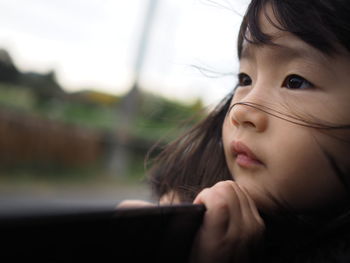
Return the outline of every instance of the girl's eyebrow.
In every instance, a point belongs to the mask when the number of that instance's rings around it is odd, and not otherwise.
[[[309,60],[307,61],[312,61],[323,66],[331,69],[330,64],[330,57],[317,50],[313,48],[308,48],[301,45],[297,43],[290,42],[286,44],[283,44],[274,42],[271,44],[254,44],[246,42],[242,44],[242,50],[240,55],[240,59],[254,60],[256,55],[255,53],[260,49],[265,46],[271,48],[279,57],[284,58],[290,59],[301,58]]]
[[[316,62],[321,64],[321,65],[325,64],[328,65],[329,61],[329,57],[323,53],[319,51],[314,48],[308,48],[301,45],[288,43],[287,45],[284,45],[276,43],[274,44],[280,54],[291,58],[305,58],[312,61],[316,61]]]

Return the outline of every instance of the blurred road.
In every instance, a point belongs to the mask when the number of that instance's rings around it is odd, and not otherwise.
[[[141,183],[125,184],[100,183],[78,184],[62,184],[33,183],[29,184],[18,184],[20,185],[4,184],[0,184],[0,213],[24,213],[39,210],[46,210],[57,211],[71,209],[110,209],[115,207],[121,201],[127,199],[138,199],[151,201],[151,195],[147,186]]]

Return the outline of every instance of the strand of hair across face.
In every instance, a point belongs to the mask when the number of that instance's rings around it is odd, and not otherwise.
[[[346,129],[350,129],[350,125],[330,125],[308,121],[305,120],[300,117],[295,116],[285,113],[279,111],[263,105],[251,102],[237,102],[230,106],[229,110],[228,110],[227,114],[232,110],[234,106],[241,105],[250,107],[258,110],[275,117],[297,125],[312,128],[324,130]]]

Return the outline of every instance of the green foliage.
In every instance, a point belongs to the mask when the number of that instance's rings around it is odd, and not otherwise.
[[[75,101],[77,102],[65,101],[52,101],[41,106],[35,110],[42,116],[49,119],[77,125],[89,128],[105,130],[111,130],[114,119],[114,110],[108,107],[102,106],[91,105],[83,102]]]
[[[73,94],[67,94],[63,97],[52,97],[46,100],[38,102],[36,95],[32,89],[26,87],[13,84],[6,84],[0,83],[0,107],[8,108],[27,114],[39,116],[42,118],[63,123],[71,124],[99,131],[102,133],[114,133],[118,129],[119,117],[118,106],[119,98],[107,98],[111,95],[106,94],[102,99],[94,100],[78,97]],[[176,101],[171,100],[152,94],[143,93],[139,107],[139,113],[130,133],[132,137],[139,149],[132,149],[132,162],[128,173],[130,178],[141,180],[145,174],[143,161],[147,151],[152,144],[160,141],[166,143],[172,140],[196,122],[203,117],[202,104],[199,100],[191,104],[186,104]],[[53,168],[44,169],[43,173],[49,176],[56,177],[63,172],[68,178],[89,177],[90,172],[79,171],[79,169],[63,167],[62,169],[52,166]],[[32,174],[36,173],[41,177],[39,170],[26,167],[25,168],[12,171],[11,174]],[[99,172],[95,169],[89,169],[95,173],[103,173],[101,163]],[[40,167],[45,164],[39,164]]]
[[[112,131],[117,127],[118,117],[117,104],[94,103],[96,104],[89,103],[84,100],[76,100],[51,99],[43,103],[38,104],[32,90],[18,85],[0,83],[0,106],[21,110],[53,120],[106,131]],[[132,135],[149,140],[155,140],[171,132],[178,134],[182,129],[187,127],[203,115],[195,115],[201,110],[202,105],[199,100],[190,105],[160,97],[152,94],[143,94],[139,114],[133,128]],[[194,117],[192,121],[186,122],[186,121]],[[186,126],[180,125],[185,122]]]
[[[110,138],[97,146],[102,146],[105,155],[109,155],[114,142],[111,135],[116,134],[121,122],[119,107],[122,100],[119,96],[89,90],[72,93],[68,93],[58,84],[54,71],[44,74],[33,72],[22,72],[17,69],[8,53],[0,49],[0,110],[4,109],[4,116],[13,114],[12,110],[17,113],[12,116],[20,116],[17,121],[26,123],[20,138],[29,133],[27,128],[31,125],[38,128],[27,141],[34,141],[34,145],[45,145],[39,149],[43,149],[45,156],[48,152],[45,143],[50,144],[39,135],[47,133],[46,127],[47,119],[52,121],[66,131],[66,126],[58,124],[69,124],[93,130],[92,134],[98,134],[100,139]],[[132,162],[129,170],[130,178],[141,178],[144,173],[143,162],[148,147],[161,139],[165,143],[172,140],[203,116],[201,100],[197,100],[191,104],[187,104],[158,96],[154,94],[142,93],[136,120],[132,124],[131,131],[128,131],[132,141],[128,145],[132,151]],[[94,164],[87,170],[81,170],[70,167],[57,167],[53,164],[44,164],[44,160],[40,159],[24,165],[20,155],[14,158],[15,170],[4,169],[17,177],[36,174],[40,177],[40,169],[46,168],[42,171],[45,176],[51,175],[55,178],[64,174],[71,178],[77,175],[87,177],[91,174],[97,174],[99,169],[105,164]],[[54,146],[62,151],[68,149],[73,145],[65,145],[64,139],[66,135],[51,133],[55,140],[65,147]],[[19,149],[19,153],[23,152],[22,146],[16,137],[12,137],[13,145]],[[51,152],[52,158],[57,162],[56,148],[52,146],[55,150]],[[4,124],[4,131],[11,135],[6,128],[7,123]],[[28,149],[31,157],[35,149]],[[12,127],[15,135],[18,128]],[[68,129],[68,134],[72,131]],[[4,171],[0,171],[0,176]]]
[[[30,111],[34,109],[35,101],[35,97],[32,92],[32,91],[26,88],[16,85],[4,83],[0,83],[0,105],[4,107],[9,107],[21,110],[28,110]]]
[[[137,137],[143,137],[150,140],[157,140],[161,138],[168,141],[173,139],[196,122],[203,117],[202,111],[202,105],[199,100],[190,105],[149,94],[144,94],[139,115],[137,120],[135,123],[135,128],[133,132]]]

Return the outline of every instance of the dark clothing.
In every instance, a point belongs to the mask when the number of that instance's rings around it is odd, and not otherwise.
[[[337,224],[332,224],[328,222],[322,223],[314,221],[309,221],[305,222],[301,220],[282,220],[284,221],[266,219],[266,232],[263,247],[262,255],[256,257],[256,262],[271,262],[295,263],[306,262],[310,263],[314,262],[320,263],[324,262],[341,263],[350,262],[350,224],[344,222]]]

